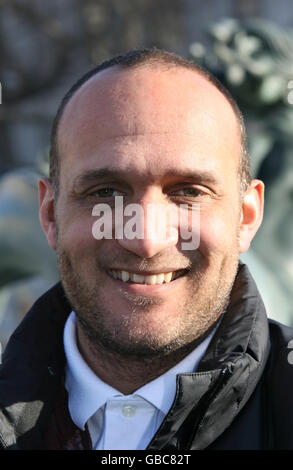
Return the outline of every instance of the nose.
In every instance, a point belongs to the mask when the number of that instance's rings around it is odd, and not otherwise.
[[[125,249],[134,253],[142,258],[150,258],[162,251],[177,244],[178,240],[178,227],[173,223],[169,208],[167,203],[163,204],[148,202],[148,203],[131,204],[124,209],[124,215],[132,217],[124,223],[123,232],[120,230],[120,237],[117,242]]]

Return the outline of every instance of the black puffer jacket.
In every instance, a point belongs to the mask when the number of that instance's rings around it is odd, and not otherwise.
[[[229,307],[196,373],[178,375],[177,380],[177,391],[173,406],[149,445],[148,450],[230,449],[293,449],[293,378],[292,349],[293,329],[267,319],[264,306],[253,280],[246,266],[241,264],[233,289]],[[12,336],[3,355],[3,363],[0,370],[0,447],[8,449],[20,449],[73,448],[72,442],[76,442],[76,448],[87,448],[89,441],[70,421],[65,400],[60,413],[56,407],[57,399],[63,389],[64,365],[65,361],[62,338],[64,324],[71,308],[66,299],[60,282],[40,298],[35,304]],[[56,444],[55,448],[48,436],[56,424],[56,419],[60,421],[54,432]],[[55,431],[61,427],[60,437]],[[63,410],[67,417],[62,416]]]

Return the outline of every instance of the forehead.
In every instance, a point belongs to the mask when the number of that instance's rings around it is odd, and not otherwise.
[[[91,164],[94,155],[97,163],[103,163],[103,150],[109,150],[109,146],[118,152],[127,147],[132,151],[135,145],[148,151],[151,142],[156,146],[156,151],[171,152],[180,152],[184,146],[193,146],[197,154],[212,160],[217,158],[227,165],[238,166],[240,151],[240,143],[239,126],[231,105],[215,86],[206,79],[194,71],[179,67],[165,68],[157,66],[143,66],[124,70],[114,66],[99,73],[86,82],[73,96],[65,108],[59,125],[58,138],[58,148],[62,166],[75,164],[80,168]],[[156,163],[149,154],[149,163]],[[160,145],[165,147],[160,150]]]

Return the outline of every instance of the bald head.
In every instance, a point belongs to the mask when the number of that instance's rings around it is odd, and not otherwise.
[[[221,145],[226,148],[228,159],[230,155],[237,156],[238,172],[241,190],[245,190],[250,180],[249,162],[246,145],[245,131],[241,114],[235,102],[225,88],[211,75],[197,65],[173,54],[155,50],[144,50],[131,52],[105,62],[84,76],[71,88],[62,101],[53,125],[50,158],[50,176],[56,192],[58,188],[60,165],[61,159],[70,154],[69,148],[72,137],[78,136],[81,154],[86,136],[84,129],[94,127],[95,133],[103,139],[107,139],[107,133],[113,137],[113,122],[118,135],[133,135],[137,133],[155,133],[159,127],[171,135],[178,131],[182,122],[182,131],[192,133],[200,124],[204,139],[212,142],[216,138],[222,140]],[[199,113],[193,113],[196,108]],[[205,110],[204,117],[201,111]]]

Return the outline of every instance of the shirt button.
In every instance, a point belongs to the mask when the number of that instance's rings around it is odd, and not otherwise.
[[[136,407],[134,406],[128,405],[124,405],[122,408],[122,412],[123,416],[128,418],[133,417],[136,413]]]

